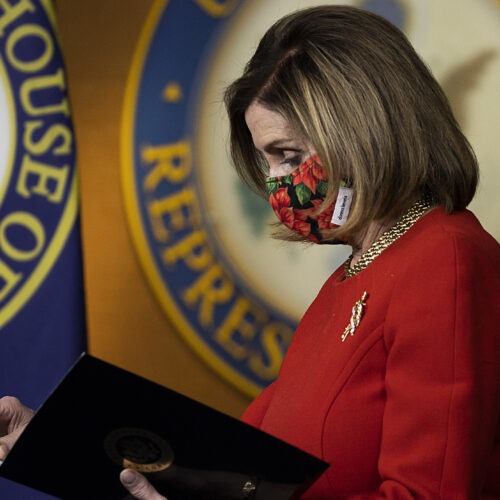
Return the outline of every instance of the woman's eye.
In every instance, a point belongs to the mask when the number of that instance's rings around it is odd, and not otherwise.
[[[299,154],[291,156],[285,157],[280,161],[281,166],[282,165],[288,165],[294,167],[299,167],[302,162],[302,156]]]

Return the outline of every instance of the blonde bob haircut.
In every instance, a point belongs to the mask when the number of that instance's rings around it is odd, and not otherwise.
[[[225,93],[225,101],[230,123],[230,144],[232,161],[238,173],[250,188],[265,197],[265,179],[268,168],[263,156],[254,147],[245,119],[245,111],[255,101],[286,118],[293,130],[312,145],[326,169],[329,182],[329,192],[324,204],[331,204],[341,179],[350,181],[354,189],[354,197],[349,217],[345,225],[331,233],[332,240],[346,234],[358,234],[373,220],[390,223],[402,215],[416,200],[429,196],[436,205],[443,205],[448,213],[465,208],[473,198],[478,180],[478,167],[474,153],[455,120],[446,97],[429,70],[416,53],[403,33],[383,18],[367,11],[351,7],[328,5],[299,10],[277,21],[265,34],[241,76],[228,87]]]

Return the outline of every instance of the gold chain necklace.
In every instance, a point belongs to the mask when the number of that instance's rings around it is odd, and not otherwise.
[[[351,263],[353,255],[349,257],[344,266],[344,270],[346,278],[351,278],[363,270],[388,247],[396,240],[410,229],[415,223],[431,206],[430,200],[426,199],[418,201],[390,228],[381,235],[362,255],[356,264],[351,267]]]

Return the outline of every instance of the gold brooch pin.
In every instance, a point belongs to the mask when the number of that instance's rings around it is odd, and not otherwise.
[[[341,337],[343,343],[349,335],[353,335],[360,322],[363,315],[366,304],[366,300],[368,296],[367,292],[365,291],[362,296],[361,299],[356,302],[352,310],[350,321],[348,325],[345,329]]]

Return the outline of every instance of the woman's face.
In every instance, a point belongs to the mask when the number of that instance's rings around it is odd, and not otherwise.
[[[265,107],[255,100],[248,108],[245,114],[246,123],[250,131],[255,146],[264,156],[269,166],[269,176],[272,177],[280,176],[289,174],[299,166],[309,157],[315,153],[310,144],[307,143],[292,130],[287,120],[280,114]]]

